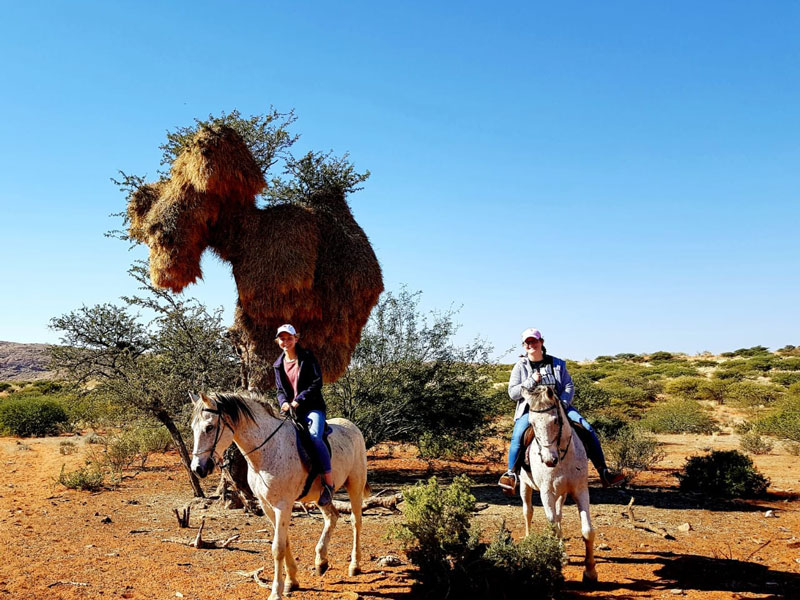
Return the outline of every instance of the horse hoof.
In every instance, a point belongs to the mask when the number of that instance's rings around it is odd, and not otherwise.
[[[596,584],[598,580],[596,572],[594,573],[584,572],[582,580],[584,584],[589,585]]]
[[[295,581],[294,582],[290,581],[287,581],[284,585],[283,592],[284,590],[284,594],[288,594],[292,592],[292,591],[299,590],[300,588],[299,582]]]
[[[361,570],[359,566],[357,565],[351,565],[349,568],[348,573],[350,577],[361,574]]]
[[[327,561],[325,561],[325,562],[317,564],[316,567],[316,573],[318,576],[322,576],[328,569],[329,565]]]

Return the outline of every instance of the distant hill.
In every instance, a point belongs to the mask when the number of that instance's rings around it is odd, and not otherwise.
[[[49,346],[45,344],[23,344],[11,342],[0,341],[0,381],[30,381],[40,379],[49,379],[54,377],[54,373],[48,370],[49,358],[46,351]]]

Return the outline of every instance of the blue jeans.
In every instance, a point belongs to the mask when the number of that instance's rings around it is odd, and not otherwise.
[[[606,468],[606,463],[601,445],[592,427],[573,406],[565,407],[567,417],[573,427],[574,432],[578,435],[584,445],[588,456],[600,475]],[[508,471],[515,470],[522,446],[522,437],[528,426],[528,410],[515,421],[508,456]]]
[[[324,473],[331,473],[331,464],[329,452],[323,440],[323,435],[326,425],[326,421],[325,414],[319,410],[311,410],[306,418],[311,439],[317,452],[318,457]]]

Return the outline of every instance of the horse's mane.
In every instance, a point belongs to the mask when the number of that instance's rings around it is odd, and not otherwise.
[[[255,403],[264,408],[269,415],[278,418],[278,413],[277,408],[267,399],[256,394],[248,392],[236,393],[215,392],[208,395],[215,401],[220,414],[229,417],[235,426],[243,417],[253,422],[257,421],[251,408],[248,403]],[[202,410],[202,403],[198,403],[194,410],[195,418]]]
[[[554,387],[551,385],[540,385],[530,389],[522,387],[522,393],[528,402],[531,410],[542,410],[551,406],[553,401],[559,399]],[[552,395],[548,394],[548,391],[552,391]]]

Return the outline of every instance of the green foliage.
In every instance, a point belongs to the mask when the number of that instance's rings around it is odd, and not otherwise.
[[[777,349],[777,353],[783,355],[795,355],[800,354],[800,347],[789,344],[778,350]]]
[[[446,488],[440,489],[435,476],[426,483],[420,482],[403,491],[404,502],[402,508],[405,521],[392,531],[392,535],[404,543],[409,560],[420,569],[423,581],[439,582],[449,580],[454,568],[463,566],[477,544],[477,536],[472,535],[470,520],[475,504],[475,498],[470,491],[471,481],[464,475],[460,475]]]
[[[753,498],[763,496],[769,484],[769,480],[758,472],[750,458],[734,449],[729,451],[713,451],[708,455],[693,457],[688,460],[684,468],[684,473],[676,474],[680,482],[681,491],[697,492],[708,495],[721,498]]]
[[[755,430],[760,433],[800,443],[800,394],[792,393],[795,387],[800,385],[795,383],[790,389],[790,393],[787,397],[776,403],[769,413],[755,421]]]
[[[763,437],[755,431],[751,431],[743,434],[740,437],[740,445],[741,449],[748,453],[758,455],[767,454],[771,452],[774,446],[773,443]]]
[[[700,359],[693,362],[696,367],[715,367],[719,364],[716,360],[708,359]]]
[[[670,361],[675,357],[672,353],[664,351],[657,351],[657,352],[650,354],[648,358],[651,362],[662,361]]]
[[[494,541],[488,546],[479,540],[480,532],[471,526],[471,518],[476,501],[470,490],[471,481],[462,475],[455,478],[450,486],[441,489],[434,477],[426,483],[420,482],[404,491],[403,513],[405,521],[389,533],[402,541],[410,560],[419,570],[416,575],[431,598],[439,592],[451,597],[509,597],[514,593],[525,591],[537,598],[551,598],[563,585],[562,567],[567,558],[562,543],[551,533],[533,534],[515,546],[503,522]]]
[[[7,390],[12,390],[14,386],[11,383],[7,382],[0,382],[0,392],[9,391]]]
[[[363,433],[368,447],[385,440],[415,443],[424,455],[430,457],[461,453],[476,449],[494,432],[490,417],[511,406],[505,389],[495,389],[492,384],[493,371],[489,363],[490,347],[479,340],[462,347],[455,346],[452,339],[457,330],[453,311],[431,314],[429,318],[419,312],[418,305],[420,293],[410,293],[404,289],[398,294],[385,293],[374,308],[346,373],[338,380],[324,388],[330,414],[344,417],[356,423]]]
[[[750,407],[771,404],[781,397],[782,391],[774,385],[763,384],[750,381],[738,381],[730,384],[727,388],[725,396],[726,403],[736,406],[745,407]]]
[[[777,364],[775,368],[787,371],[793,371],[795,372],[800,371],[800,358],[796,357],[790,358],[785,358]]]
[[[698,402],[690,400],[674,400],[656,406],[649,410],[640,422],[642,427],[656,433],[697,433],[708,434],[715,430],[716,426],[711,418]]]
[[[770,378],[773,383],[781,386],[788,387],[793,384],[800,382],[800,372],[795,371],[793,372],[774,372],[770,374]]]
[[[608,407],[610,403],[610,397],[609,393],[596,383],[590,376],[583,372],[580,372],[572,376],[575,392],[573,399],[573,404],[584,416],[596,413]]]
[[[562,570],[568,559],[562,543],[552,532],[533,532],[515,545],[504,523],[499,527],[496,537],[484,552],[484,560],[489,568],[476,568],[474,579],[478,578],[484,570],[489,572],[486,583],[487,591],[492,592],[482,597],[498,597],[498,590],[503,590],[505,597],[535,598],[539,599],[554,598],[563,586],[564,582]]]
[[[685,376],[681,376],[666,383],[664,391],[668,394],[675,397],[683,399],[699,400],[703,399],[701,391],[704,385],[708,380],[703,377]]]
[[[769,353],[768,347],[760,346],[761,345],[750,348],[741,348],[731,352],[726,352],[722,353],[722,357],[749,357],[766,354],[770,354]]]
[[[740,381],[755,374],[746,360],[740,359],[733,359],[720,364],[714,373],[714,377],[718,379]]]
[[[64,465],[56,482],[70,489],[74,489],[88,491],[99,491],[105,487],[105,474],[95,466],[88,465],[73,471],[66,472]]]
[[[40,396],[28,395],[21,397],[14,396],[0,400],[0,430],[7,434],[22,437],[54,435],[59,432],[68,422],[68,415],[60,403],[54,399]]]
[[[627,414],[635,414],[641,409],[653,403],[660,389],[660,385],[638,375],[618,374],[609,376],[596,384],[610,397],[611,405]]]
[[[659,362],[647,369],[647,375],[650,379],[656,376],[668,378],[675,378],[685,376],[693,376],[698,374],[697,368],[687,362],[682,362],[671,361],[667,362]]]
[[[595,431],[602,440],[613,440],[628,426],[628,422],[616,416],[605,414],[599,414],[592,417],[589,421]]]
[[[606,445],[607,451],[611,464],[618,470],[624,470],[633,474],[650,469],[664,457],[664,452],[660,450],[658,440],[652,435],[639,428],[628,425],[622,428],[610,443]]]

